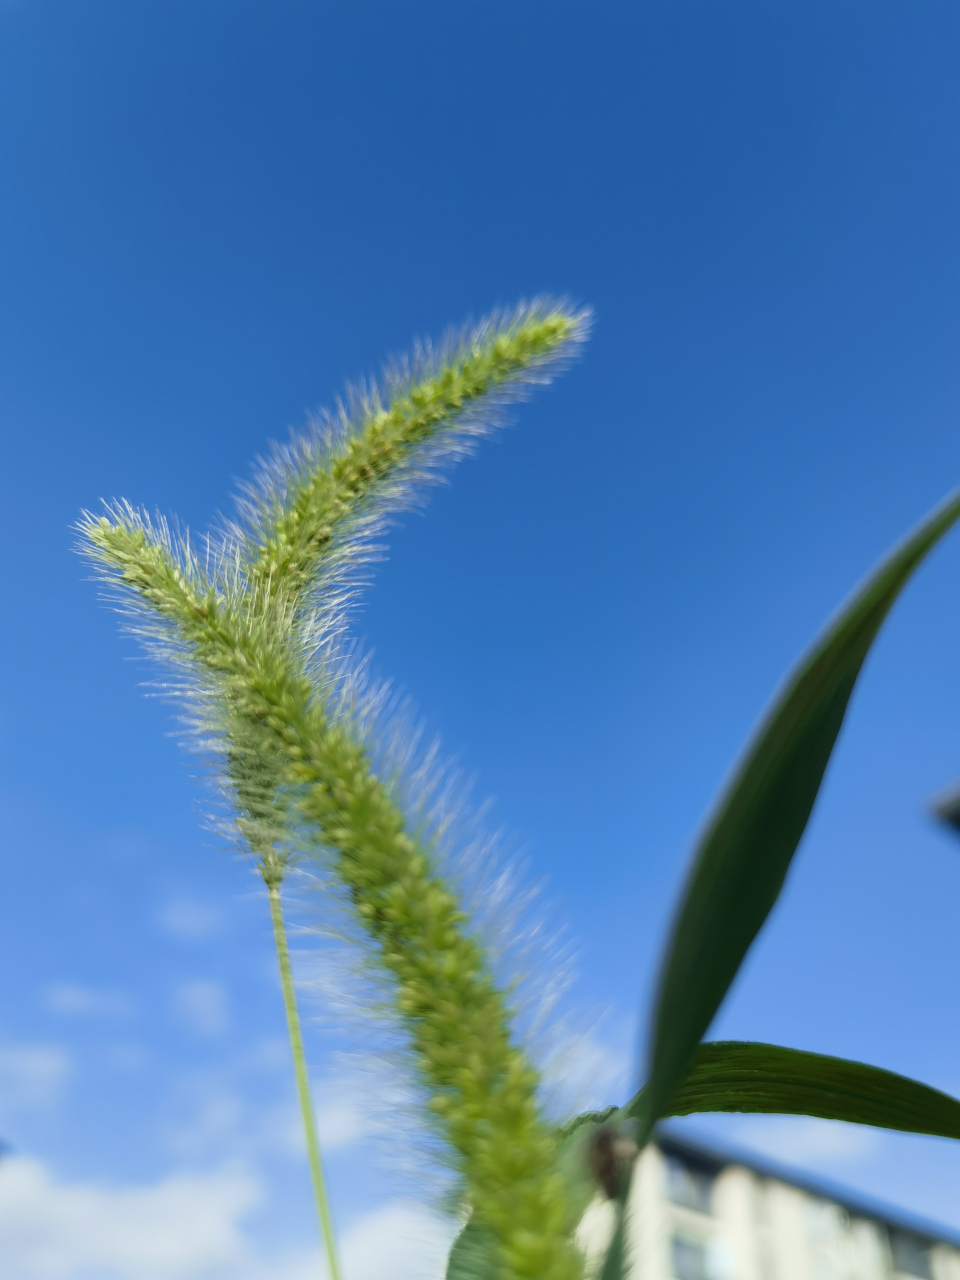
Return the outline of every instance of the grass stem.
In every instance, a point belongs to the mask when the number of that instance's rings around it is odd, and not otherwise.
[[[317,1209],[330,1272],[330,1280],[342,1280],[340,1271],[321,1158],[315,1115],[312,1102],[288,948],[279,885],[268,883],[269,903],[280,970],[286,1016]]]

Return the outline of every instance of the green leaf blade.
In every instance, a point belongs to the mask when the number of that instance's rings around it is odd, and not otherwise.
[[[738,1042],[708,1042],[700,1047],[691,1072],[671,1103],[670,1114],[683,1115],[706,1111],[797,1114],[955,1139],[960,1138],[960,1101],[910,1078],[859,1062],[762,1043]]]
[[[497,1280],[498,1264],[496,1242],[490,1233],[470,1219],[456,1237],[448,1257],[444,1280]]]
[[[645,1141],[658,1116],[664,1115],[747,952],[776,901],[809,818],[863,662],[883,622],[910,576],[936,542],[960,517],[960,495],[954,494],[910,535],[863,584],[788,679],[757,732],[698,845],[691,874],[668,943],[655,1006],[646,1118],[641,1138]]]
[[[625,1204],[619,1203],[617,1207],[617,1216],[615,1229],[601,1268],[599,1280],[623,1280],[626,1266],[626,1220],[627,1212]]]
[[[674,1095],[664,1114],[671,1116],[713,1112],[801,1115],[960,1140],[960,1101],[913,1079],[867,1064],[785,1047],[755,1042],[707,1042],[699,1046],[686,1079]],[[644,1119],[647,1114],[647,1091],[641,1090],[623,1110],[624,1116]]]

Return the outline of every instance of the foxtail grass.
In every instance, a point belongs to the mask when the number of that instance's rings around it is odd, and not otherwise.
[[[496,1242],[499,1273],[506,1280],[577,1280],[581,1262],[570,1240],[574,1209],[556,1165],[556,1136],[540,1112],[538,1074],[516,1039],[510,1007],[453,886],[442,874],[435,843],[389,778],[377,772],[375,746],[342,693],[343,664],[333,660],[352,600],[380,533],[394,512],[416,501],[419,485],[501,420],[504,405],[550,377],[584,339],[588,317],[561,304],[542,302],[490,319],[437,349],[422,348],[375,387],[360,389],[286,448],[276,450],[241,497],[239,517],[207,540],[202,558],[190,541],[124,503],[82,519],[83,548],[120,594],[133,631],[176,673],[176,690],[187,702],[195,731],[210,752],[235,813],[235,832],[267,885],[318,1209],[334,1278],[336,1261],[283,924],[280,890],[292,858],[320,858],[333,873],[386,978],[426,1094],[432,1121],[454,1152],[472,1212]]]

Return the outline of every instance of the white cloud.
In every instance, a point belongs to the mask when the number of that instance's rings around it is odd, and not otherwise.
[[[457,1229],[456,1224],[413,1202],[394,1201],[356,1221],[344,1234],[342,1248],[346,1280],[438,1280],[443,1274],[446,1256]]]
[[[105,1058],[108,1065],[119,1072],[134,1072],[143,1068],[148,1060],[148,1052],[143,1045],[135,1043],[117,1043],[105,1051]]]
[[[181,1158],[197,1161],[227,1154],[233,1156],[253,1154],[259,1145],[256,1141],[257,1114],[236,1092],[224,1087],[217,1087],[200,1098],[198,1107],[191,1112],[188,1122],[170,1127],[166,1135],[166,1143],[169,1150]]]
[[[0,1161],[0,1250],[4,1258],[4,1272],[12,1280],[66,1280],[94,1269],[108,1270],[111,1277],[177,1280],[219,1274],[217,1269],[241,1263],[247,1250],[238,1227],[239,1218],[259,1200],[258,1186],[248,1174],[235,1170],[204,1176],[176,1174],[153,1186],[111,1188],[88,1184],[58,1185],[38,1161],[18,1157]]]
[[[612,1104],[622,1105],[637,1087],[632,1077],[633,1053],[624,1045],[615,1045],[592,1030],[575,1034],[568,1034],[552,1049],[543,1065],[547,1109],[562,1119],[585,1110],[596,1109]]]
[[[75,983],[64,982],[53,984],[46,989],[45,1002],[52,1011],[75,1016],[121,1016],[129,1012],[132,1006],[129,997],[120,992],[92,989]]]
[[[212,1037],[222,1035],[230,1026],[228,995],[222,984],[211,980],[197,980],[182,984],[175,994],[175,1007],[180,1018],[197,1034]]]
[[[272,1037],[261,1040],[243,1056],[242,1062],[243,1066],[253,1071],[266,1072],[289,1071],[291,1067],[291,1053],[289,1041],[282,1037]]]
[[[351,1145],[362,1140],[372,1132],[371,1119],[359,1100],[341,1092],[341,1096],[317,1108],[316,1115],[319,1134],[321,1143],[325,1149],[334,1150]]]
[[[167,1133],[167,1148],[181,1158],[208,1159],[225,1152],[246,1158],[277,1155],[302,1159],[305,1148],[303,1125],[299,1106],[292,1095],[292,1080],[290,1100],[273,1106],[252,1106],[240,1091],[223,1083],[202,1090],[187,1122],[171,1127]],[[376,1120],[364,1106],[363,1099],[341,1081],[329,1080],[313,1084],[313,1096],[324,1100],[315,1110],[321,1147],[328,1154],[360,1143],[380,1131]]]
[[[313,1081],[312,1087],[318,1127],[322,1143],[331,1150],[350,1146],[371,1138],[381,1138],[388,1134],[392,1143],[402,1137],[412,1103],[404,1087],[385,1066],[374,1058],[351,1055],[343,1067]]]
[[[294,1088],[289,1050],[286,1046],[281,1100],[272,1105],[254,1104],[237,1079],[223,1073],[202,1074],[183,1084],[188,1107],[185,1118],[165,1129],[166,1148],[177,1158],[193,1162],[229,1158],[248,1160],[277,1156],[302,1160],[305,1147],[302,1119]],[[359,1143],[380,1130],[361,1093],[349,1080],[333,1075],[312,1082],[320,1141],[326,1154]]]
[[[258,1167],[262,1160],[274,1167],[306,1168],[303,1126],[291,1067],[289,1046],[281,1043],[266,1045],[267,1053],[240,1053],[233,1062],[182,1074],[176,1082],[176,1112],[163,1120],[158,1135],[166,1153],[177,1162],[200,1168],[231,1159]],[[321,1144],[325,1157],[349,1161],[355,1169],[359,1160],[373,1163],[387,1178],[393,1194],[416,1199],[439,1196],[448,1189],[449,1169],[437,1160],[436,1142],[411,1098],[382,1072],[367,1071],[350,1057],[350,1070],[335,1070],[313,1078],[312,1091]],[[265,1060],[270,1072],[280,1072],[265,1092],[259,1078],[251,1091],[249,1074],[261,1075]]]
[[[71,1062],[66,1052],[57,1046],[41,1045],[9,1045],[0,1047],[0,1097],[5,1109],[49,1104],[59,1097],[71,1071]]]
[[[263,1201],[259,1181],[241,1166],[204,1174],[175,1173],[151,1185],[113,1187],[89,1183],[62,1184],[39,1161],[15,1156],[0,1163],[0,1251],[6,1280],[87,1280],[94,1274],[119,1280],[316,1280],[326,1271],[318,1248],[287,1250],[267,1256],[255,1246],[244,1227],[246,1215]],[[393,1201],[352,1221],[340,1240],[345,1280],[439,1280],[456,1225],[413,1202]]]
[[[202,941],[216,934],[222,926],[223,918],[221,911],[215,907],[192,900],[183,899],[172,901],[162,908],[158,918],[161,925],[166,931],[177,937],[192,941]]]
[[[358,1092],[339,1080],[328,1078],[318,1084],[315,1080],[312,1085],[313,1099],[323,1099],[314,1109],[321,1148],[328,1153],[357,1145],[381,1132],[381,1125]],[[264,1138],[263,1149],[281,1151],[286,1154],[298,1156],[306,1149],[300,1107],[291,1103],[273,1109],[265,1115],[261,1128]]]

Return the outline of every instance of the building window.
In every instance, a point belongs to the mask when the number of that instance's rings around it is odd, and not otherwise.
[[[714,1178],[713,1174],[671,1154],[666,1161],[667,1195],[671,1202],[677,1205],[710,1214]]]
[[[671,1243],[671,1251],[672,1273],[675,1280],[711,1280],[706,1243],[689,1236],[677,1234],[673,1236]]]
[[[929,1241],[908,1231],[890,1228],[889,1237],[894,1271],[924,1280],[932,1280],[929,1252]]]
[[[766,1238],[761,1238],[758,1249],[758,1255],[759,1269],[761,1280],[778,1280],[778,1272],[776,1254],[772,1242]]]
[[[771,1220],[770,1207],[770,1187],[767,1181],[758,1178],[753,1181],[753,1202],[754,1216],[756,1223],[762,1226],[769,1224]]]
[[[830,1201],[812,1198],[807,1201],[806,1216],[808,1234],[814,1241],[827,1241],[834,1240],[846,1233],[849,1228],[849,1215],[843,1207]]]

